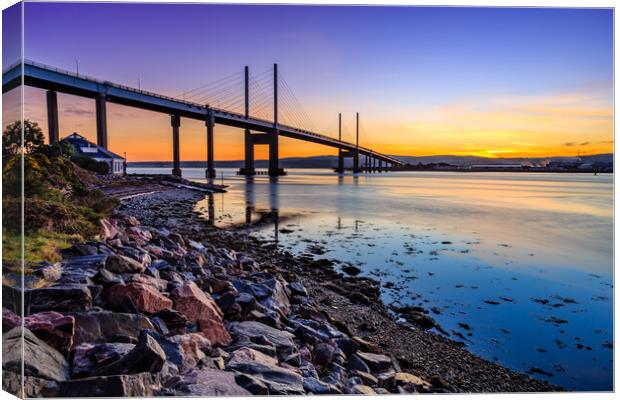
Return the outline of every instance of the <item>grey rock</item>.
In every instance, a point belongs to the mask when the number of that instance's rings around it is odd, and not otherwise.
[[[112,363],[99,368],[91,373],[95,376],[104,376],[134,374],[144,372],[148,372],[155,373],[160,372],[166,359],[166,355],[164,351],[149,331],[143,330],[140,335],[139,340],[134,348],[122,358]]]
[[[349,389],[348,393],[352,394],[369,395],[373,395],[377,394],[373,388],[363,385],[356,385]]]
[[[71,398],[86,397],[153,397],[156,393],[154,389],[155,383],[149,373],[139,373],[141,374],[106,376],[99,376],[68,381],[61,383],[59,397],[67,397]]]
[[[187,327],[188,321],[185,315],[175,310],[165,309],[158,312],[154,317],[161,319],[165,324],[170,333],[175,335],[184,334],[187,332]]]
[[[235,373],[211,369],[204,369],[202,370],[193,370],[183,375],[172,378],[167,386],[178,391],[180,395],[187,396],[247,396],[251,394],[249,391],[238,385],[235,379]]]
[[[348,337],[343,337],[335,340],[336,343],[339,348],[348,356],[354,353],[359,349],[359,345],[352,339]]]
[[[372,371],[379,371],[388,369],[392,367],[392,361],[389,356],[381,354],[370,353],[358,351],[356,354],[359,358],[365,362]],[[357,369],[362,369],[358,368],[354,368]]]
[[[349,357],[348,361],[347,366],[350,370],[354,370],[361,371],[366,373],[370,373],[370,369],[368,365],[364,362],[364,360],[355,354],[354,354]]]
[[[256,321],[245,321],[241,322],[234,322],[230,324],[229,332],[236,341],[244,337],[250,339],[262,336],[270,343],[275,346],[279,354],[289,355],[296,352],[296,346],[293,340],[294,336],[292,333],[276,329]]]
[[[350,376],[352,376],[359,377],[364,385],[370,386],[373,387],[377,385],[378,385],[379,381],[376,377],[369,373],[355,370],[350,372]]]
[[[30,376],[23,376],[19,373],[3,370],[2,375],[2,389],[12,394],[17,397],[33,398],[44,397],[58,397],[59,387],[58,382]]]
[[[269,395],[269,389],[263,381],[258,378],[251,375],[240,373],[236,373],[235,376],[236,383],[254,395]]]
[[[334,356],[335,350],[334,346],[328,343],[321,343],[315,346],[314,353],[314,358],[315,362],[319,365],[325,366],[331,361]]]
[[[72,365],[72,378],[82,378],[90,376],[93,370],[116,361],[123,357],[133,349],[134,345],[130,343],[104,343],[100,344],[88,343],[83,343],[75,347],[73,354]]]
[[[152,331],[147,331],[148,335],[155,339],[160,346],[163,350],[166,356],[166,360],[176,365],[180,368],[183,364],[183,358],[184,354],[181,346],[177,343],[171,341],[167,339],[162,335]]]
[[[76,329],[74,339],[74,344],[86,342],[115,342],[121,336],[137,339],[141,330],[145,329],[154,330],[152,323],[144,316],[138,314],[116,313],[108,311],[92,311],[90,312],[76,312],[68,314],[74,316]]]
[[[2,365],[3,371],[11,371],[20,375],[23,362],[24,375],[60,382],[69,379],[69,365],[66,359],[56,350],[37,337],[27,329],[23,329],[23,337],[22,337],[22,327],[15,327],[3,335],[2,340],[2,348],[3,352]]]
[[[120,255],[112,255],[105,258],[105,269],[112,272],[117,273],[139,273],[144,271],[145,267],[139,262],[129,257]]]
[[[292,294],[300,296],[307,296],[308,294],[306,289],[301,283],[297,282],[293,282],[288,284],[288,287]]]
[[[226,370],[236,371],[253,377],[259,381],[267,387],[269,391],[269,395],[298,395],[305,394],[303,387],[303,379],[300,375],[288,369],[273,365],[263,364],[252,362],[244,362],[242,363],[231,363],[226,366]]]
[[[301,324],[297,326],[295,331],[297,335],[301,337],[305,342],[315,345],[329,340],[329,336],[311,327],[306,325]]]
[[[60,279],[62,275],[62,264],[60,263],[48,264],[50,263],[45,263],[36,267],[33,272],[36,275],[49,282],[54,282]]]
[[[85,285],[72,285],[70,286],[55,286],[26,290],[24,294],[25,304],[25,309],[29,313],[35,313],[45,311],[56,311],[60,312],[83,311],[89,310],[92,306],[93,297],[89,288]]]
[[[303,386],[306,391],[315,394],[342,394],[342,392],[335,386],[314,378],[313,377],[303,378]]]

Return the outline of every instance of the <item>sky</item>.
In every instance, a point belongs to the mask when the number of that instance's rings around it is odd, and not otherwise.
[[[242,95],[240,77],[246,64],[265,92],[269,93],[269,72],[275,62],[292,94],[279,110],[285,120],[309,125],[322,133],[337,137],[338,112],[343,113],[344,139],[354,141],[355,113],[360,112],[361,127],[360,144],[393,155],[427,155],[448,154],[496,157],[549,156],[605,153],[613,151],[613,10],[605,9],[420,7],[276,6],[169,4],[57,3],[26,2],[24,8],[25,58],[102,79],[163,94],[190,97],[192,89],[229,77],[231,99]],[[108,104],[109,149],[121,154],[126,151],[129,161],[170,160],[173,151],[169,116]],[[60,135],[76,132],[95,140],[94,100],[59,94]],[[204,160],[206,151],[205,123],[183,119],[181,127],[181,160]],[[215,158],[222,161],[243,158],[243,131],[218,125],[215,130]],[[280,146],[281,157],[336,154],[335,149],[283,137]],[[36,121],[47,131],[44,90],[25,88],[25,116]],[[5,125],[19,107],[19,90],[4,95]],[[4,37],[19,30],[15,10],[3,11]],[[253,92],[252,105],[258,112],[270,107],[268,97]],[[3,67],[19,59],[18,51],[3,51]],[[267,158],[267,148],[261,145],[256,158]],[[300,102],[306,116],[292,102],[293,96]]]

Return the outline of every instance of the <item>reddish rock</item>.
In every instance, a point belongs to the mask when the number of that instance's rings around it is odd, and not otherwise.
[[[183,350],[183,369],[189,369],[194,368],[198,363],[201,360],[206,357],[205,351],[208,352],[211,346],[211,342],[200,333],[190,333],[186,334],[173,336],[167,339],[180,345]]]
[[[102,219],[100,222],[102,226],[104,235],[106,239],[113,239],[117,236],[119,232],[115,224],[111,221],[107,219]]]
[[[154,245],[149,244],[142,247],[151,254],[157,257],[162,257],[163,255],[164,250],[162,247]]]
[[[214,345],[227,345],[231,342],[231,338],[223,324],[223,313],[210,295],[204,292],[193,282],[189,282],[171,292],[174,303],[174,308],[185,315],[189,321],[197,322],[200,330]]]
[[[132,216],[124,216],[124,221],[127,225],[132,226],[139,226],[140,224],[140,222],[136,217]]]
[[[24,318],[24,326],[45,342],[66,356],[73,343],[73,339],[75,332],[75,318],[71,316],[66,316],[54,311],[50,311],[30,315]]]
[[[10,310],[2,307],[2,332],[6,332],[12,329],[17,326],[21,325],[21,318]]]
[[[128,277],[128,283],[133,282],[144,284],[154,287],[157,291],[165,291],[167,287],[167,281],[157,278],[143,274],[133,274]]]
[[[161,310],[171,308],[173,304],[171,300],[164,296],[156,289],[152,286],[137,282],[132,282],[128,284],[117,284],[106,291],[106,298],[107,304],[113,307],[120,307],[125,297],[129,298],[133,303],[138,311],[148,313],[156,313]]]
[[[150,232],[139,228],[134,226],[130,226],[125,229],[125,233],[129,238],[133,240],[137,243],[142,245],[151,240],[152,236]]]

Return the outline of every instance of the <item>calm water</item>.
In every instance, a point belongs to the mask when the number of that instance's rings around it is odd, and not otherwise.
[[[526,371],[536,367],[534,375],[574,390],[612,390],[613,290],[613,175],[410,172],[339,177],[328,170],[292,170],[276,184],[267,177],[257,177],[251,182],[235,175],[235,170],[219,170],[231,190],[200,202],[198,208],[218,226],[252,223],[255,235],[272,240],[296,253],[316,253],[317,242],[326,252],[317,258],[331,258],[360,265],[364,275],[379,279],[385,286],[383,296],[386,303],[419,305],[434,310],[431,314],[453,339],[465,342],[472,352],[517,370]],[[200,180],[204,177],[204,170],[185,168],[184,177]],[[168,173],[168,169],[133,170]],[[470,325],[468,330],[458,323]]]

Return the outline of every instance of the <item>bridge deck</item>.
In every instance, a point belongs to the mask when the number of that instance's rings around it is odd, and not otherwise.
[[[206,121],[207,114],[210,109],[214,113],[215,123],[254,131],[267,132],[273,130],[273,122],[255,117],[246,117],[241,114],[167,96],[85,76],[27,60],[22,64],[15,64],[2,73],[2,89],[3,93],[22,85],[22,65],[23,67],[23,84],[29,86],[92,98],[103,95],[111,102],[147,110],[178,115],[182,117]],[[280,124],[278,128],[281,136],[307,141],[337,148],[348,151],[353,151],[357,148],[355,144],[340,140],[324,135],[294,127]],[[401,161],[393,157],[376,152],[369,148],[359,147],[359,153],[364,156],[369,156],[398,165],[403,165]]]

